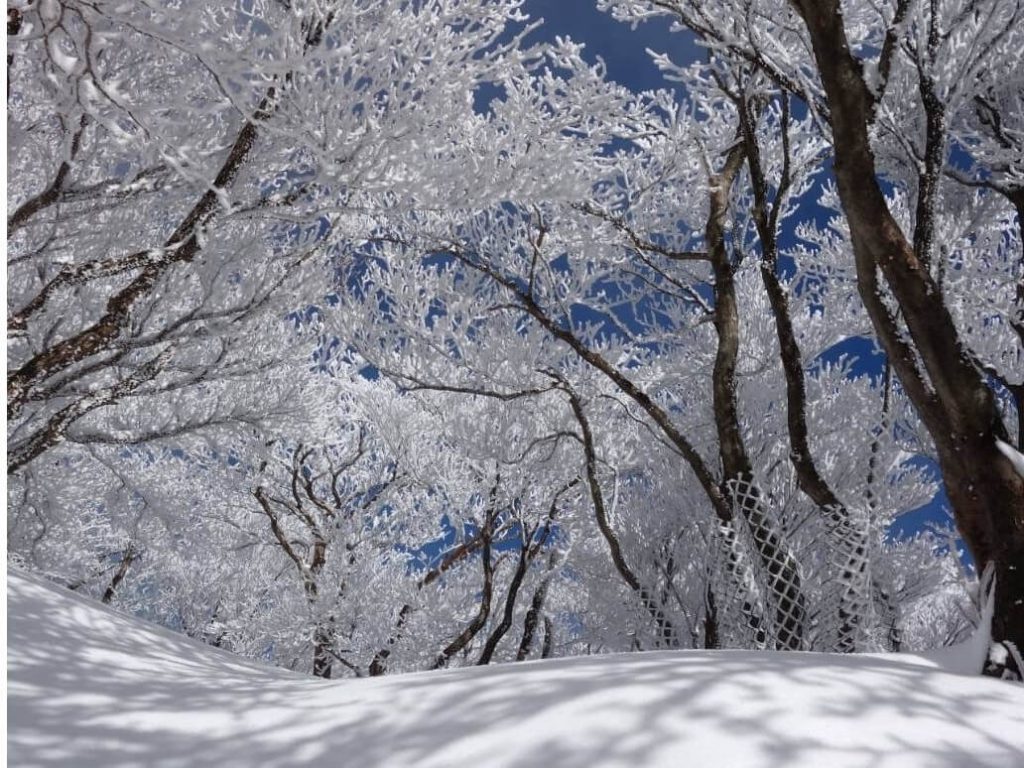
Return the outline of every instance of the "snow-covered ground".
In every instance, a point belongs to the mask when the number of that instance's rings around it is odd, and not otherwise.
[[[14,572],[8,574],[8,741],[10,766],[205,766],[437,766],[566,766],[647,768],[653,766],[904,767],[1024,766],[1024,687],[944,671],[918,656],[843,656],[746,652],[681,652],[602,656],[408,675],[374,680],[317,681],[242,660],[122,615],[39,580]]]

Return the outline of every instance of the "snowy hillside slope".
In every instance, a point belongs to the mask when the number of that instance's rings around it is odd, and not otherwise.
[[[602,656],[351,681],[318,681],[242,660],[116,613],[42,581],[14,572],[8,574],[8,755],[11,766],[150,766],[157,768],[208,766],[436,766],[598,766],[835,767],[846,766],[956,768],[1024,765],[1024,687],[945,672],[919,657],[780,654],[749,652],[681,652]]]

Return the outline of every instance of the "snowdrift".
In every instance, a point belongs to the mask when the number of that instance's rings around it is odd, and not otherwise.
[[[151,766],[157,768],[209,766],[425,766],[601,766],[818,767],[846,766],[955,768],[1024,765],[1024,687],[946,672],[925,658],[912,656],[843,656],[746,652],[677,652],[603,656],[417,674],[370,680],[318,681],[249,662],[109,610],[52,585],[18,573],[8,573],[8,754],[11,766]]]

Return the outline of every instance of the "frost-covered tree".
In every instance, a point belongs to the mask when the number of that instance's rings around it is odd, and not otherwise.
[[[512,168],[500,149],[525,137],[502,126],[512,115],[525,126],[533,118],[538,147],[561,127],[588,123],[588,116],[567,119],[546,104],[561,81],[541,82],[530,74],[542,54],[519,45],[523,17],[516,2],[387,2],[125,3],[51,0],[9,4],[8,421],[9,527],[13,556],[75,586],[137,597],[161,593],[175,604],[147,611],[198,635],[206,621],[227,625],[264,612],[272,600],[264,561],[254,560],[250,593],[232,609],[211,584],[230,580],[237,553],[257,546],[227,530],[241,523],[225,511],[254,503],[251,468],[268,459],[268,441],[286,453],[311,442],[325,461],[347,432],[323,435],[324,414],[336,406],[309,363],[317,345],[295,328],[329,291],[330,247],[369,236],[368,212],[503,198],[519,187],[549,190],[553,185],[530,163]],[[513,111],[487,119],[473,110],[478,89],[502,87],[519,99]],[[155,504],[175,481],[203,491],[188,511]],[[450,182],[471,162],[481,162],[472,183],[457,191]],[[191,553],[204,577],[187,578]],[[211,513],[224,524],[208,537]],[[383,550],[400,543],[380,534]]]
[[[211,426],[254,422],[287,409],[295,394],[288,387],[266,386],[268,371],[310,353],[290,341],[285,313],[304,310],[324,295],[324,247],[340,238],[353,239],[367,211],[466,198],[442,183],[466,162],[465,147],[486,142],[491,152],[501,150],[496,127],[472,111],[474,92],[485,85],[524,77],[531,55],[499,40],[508,23],[521,19],[516,3],[298,2],[130,4],[45,1],[11,8],[9,82],[8,361],[9,475],[65,441],[142,441]],[[478,200],[507,195],[518,182],[495,155],[470,193]]]
[[[1021,446],[1021,199],[1020,91],[1022,8],[1004,0],[933,2],[734,2],[730,0],[697,3],[604,0],[599,4],[626,21],[667,14],[714,53],[746,69],[757,82],[756,91],[742,97],[757,104],[794,98],[814,119],[818,135],[825,140],[843,218],[832,227],[844,269],[854,269],[858,294],[880,345],[931,437],[960,532],[979,565],[993,564],[997,578],[994,638],[1009,644],[993,657],[993,671],[1014,663],[1006,654],[1024,643],[1024,581],[1024,479],[1013,467],[1011,445]],[[762,191],[752,164],[753,192],[779,191],[785,176],[766,176]],[[750,156],[753,109],[743,137]],[[668,56],[661,61],[669,71],[678,72]],[[759,231],[762,248],[771,245]]]
[[[943,531],[895,541],[889,527],[936,493],[927,463],[939,465],[963,537],[979,565],[996,564],[997,640],[1020,645],[1021,480],[1011,467],[1021,436],[1020,176],[1019,11],[1009,2],[913,4],[599,1],[624,21],[669,14],[707,47],[701,63],[656,60],[685,89],[637,94],[615,83],[570,40],[535,46],[517,0],[273,0],[195,4],[43,1],[9,8],[8,462],[11,556],[68,584],[227,648],[323,676],[360,675],[602,650],[735,646],[852,651],[954,642],[966,631],[967,583]],[[885,369],[867,373],[835,350],[866,336],[885,350]]]
[[[711,321],[725,296],[721,283],[714,286],[705,252],[686,252],[686,259],[667,258],[685,251],[640,241],[624,221],[570,204],[520,212],[494,211],[464,221],[445,216],[429,234],[418,216],[420,244],[383,239],[377,252],[357,269],[363,281],[327,324],[351,343],[355,358],[392,377],[407,391],[436,391],[456,403],[483,399],[511,403],[531,415],[537,443],[556,441],[569,448],[591,499],[588,543],[599,542],[619,581],[656,630],[640,647],[685,643],[678,626],[714,645],[755,642],[778,647],[873,648],[877,640],[869,628],[857,635],[862,613],[894,611],[893,590],[868,567],[893,516],[926,502],[934,490],[921,473],[902,463],[917,425],[913,415],[902,412],[902,396],[851,378],[849,368],[822,367],[804,383],[805,419],[835,491],[849,506],[824,512],[802,490],[786,453],[789,425],[783,408],[786,387],[770,305],[758,270],[747,265],[730,273],[733,306],[746,308],[724,327],[738,348],[723,355],[733,368],[732,382],[723,382],[719,333]],[[761,592],[739,599],[755,632],[747,639],[741,626],[719,631],[715,622],[736,621],[714,608],[705,588],[709,570],[734,570],[730,582],[715,586],[732,601],[745,585]],[[835,342],[831,320],[809,310],[815,299],[804,292],[796,320],[816,355]],[[724,472],[720,457],[729,438],[748,464],[746,474]],[[855,436],[835,427],[854,415],[868,423]],[[367,307],[384,304],[388,311],[369,323]],[[794,607],[801,606],[800,623],[788,624]],[[682,191],[696,186],[688,179],[675,182]],[[851,593],[828,593],[844,582]],[[718,547],[733,553],[719,562]],[[762,500],[750,505],[751,487]],[[417,259],[415,246],[429,255]]]

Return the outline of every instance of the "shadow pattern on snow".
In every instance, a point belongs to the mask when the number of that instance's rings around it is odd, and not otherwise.
[[[949,674],[914,658],[730,651],[653,653],[593,657],[416,674],[374,680],[318,681],[246,661],[121,615],[31,577],[9,573],[8,755],[12,766],[151,766],[158,768],[205,766],[569,766],[693,766],[762,767],[829,766],[964,768],[979,766],[1014,768],[1024,765],[1024,687],[986,679]]]

